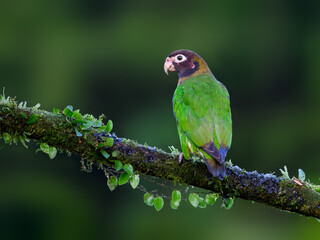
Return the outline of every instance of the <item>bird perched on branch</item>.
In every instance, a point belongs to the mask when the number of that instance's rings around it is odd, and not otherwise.
[[[190,159],[190,153],[196,153],[201,155],[205,160],[208,170],[215,177],[219,177],[222,181],[226,175],[225,164],[225,158],[231,144],[232,134],[232,125],[229,94],[225,86],[214,77],[205,61],[197,54],[189,50],[182,49],[173,52],[165,59],[164,70],[168,75],[168,71],[173,71],[177,72],[179,79],[178,84],[173,97],[173,105],[182,152],[179,157],[179,163],[183,158]]]

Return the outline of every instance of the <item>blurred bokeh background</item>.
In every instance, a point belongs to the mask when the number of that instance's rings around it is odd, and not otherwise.
[[[180,147],[172,110],[171,99],[177,83],[177,76],[171,73],[168,78],[163,71],[163,64],[167,55],[176,49],[187,48],[199,53],[206,61],[217,78],[226,85],[231,96],[234,132],[232,146],[227,157],[245,169],[280,174],[279,169],[287,165],[290,176],[297,175],[298,168],[304,169],[308,179],[319,185],[320,170],[319,152],[320,128],[320,8],[319,1],[277,1],[240,1],[236,0],[218,1],[159,1],[145,0],[127,1],[83,0],[57,1],[31,0],[27,1],[2,1],[0,9],[0,88],[6,87],[6,95],[17,96],[18,101],[27,101],[29,106],[41,103],[41,108],[51,111],[54,106],[61,109],[70,104],[84,112],[97,116],[103,113],[114,122],[114,131],[120,137],[127,137],[168,151],[168,146]],[[61,154],[52,160],[42,153],[34,153],[39,146],[35,143],[29,143],[29,150],[20,145],[7,146],[0,151],[0,239],[7,239],[241,239],[316,239],[320,232],[320,223],[315,220],[284,212],[256,203],[237,199],[232,209],[227,211],[220,207],[221,201],[211,208],[197,209],[184,202],[178,211],[171,210],[167,201],[163,210],[158,213],[143,203],[142,192],[123,185],[111,193],[106,186],[106,179],[101,171],[96,170],[88,174],[80,171],[80,157]],[[149,183],[149,189],[159,187]]]

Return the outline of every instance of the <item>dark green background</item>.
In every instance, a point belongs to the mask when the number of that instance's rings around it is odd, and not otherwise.
[[[0,88],[5,87],[7,95],[16,96],[18,101],[27,100],[29,107],[41,102],[41,108],[50,111],[54,107],[62,109],[69,104],[81,109],[81,113],[91,113],[97,117],[102,113],[114,121],[114,131],[120,137],[127,137],[168,151],[168,145],[180,148],[172,109],[171,100],[177,81],[177,74],[164,75],[163,64],[167,55],[176,49],[187,48],[199,53],[206,61],[217,78],[226,85],[231,96],[233,120],[233,142],[227,158],[246,169],[280,174],[279,169],[288,166],[290,176],[297,175],[298,168],[302,168],[311,181],[319,184],[320,170],[319,154],[320,116],[320,36],[319,1],[240,1],[236,0],[224,1],[114,1],[92,0],[54,1],[30,0],[26,1],[2,1],[0,9]],[[7,147],[0,152],[0,239],[233,239],[317,239],[320,233],[320,223],[315,220],[284,212],[256,203],[236,199],[233,209],[227,211],[220,208],[221,200],[213,207],[197,210],[185,202],[178,211],[171,210],[167,200],[163,210],[159,213],[143,204],[143,192],[124,186],[111,193],[106,186],[106,180],[102,172],[95,170],[90,175],[80,171],[80,157],[60,154],[53,161],[41,152],[34,154],[39,145],[30,142],[27,150],[21,144]],[[159,186],[147,184],[150,190]]]

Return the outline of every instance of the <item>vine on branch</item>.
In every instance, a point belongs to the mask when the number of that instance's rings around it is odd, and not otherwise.
[[[6,144],[21,142],[25,146],[32,139],[40,142],[40,150],[48,154],[50,158],[54,158],[58,150],[76,154],[80,156],[83,170],[90,171],[93,164],[104,171],[107,178],[107,184],[112,192],[117,186],[129,182],[133,188],[138,188],[145,192],[144,200],[147,205],[154,206],[158,211],[162,209],[164,202],[162,196],[153,191],[149,192],[139,184],[141,176],[152,176],[184,185],[190,185],[207,191],[199,195],[195,192],[190,193],[188,199],[193,206],[202,208],[215,202],[219,195],[224,199],[224,208],[229,209],[232,205],[235,197],[262,203],[281,209],[320,219],[320,186],[313,184],[306,180],[304,172],[300,169],[298,178],[290,178],[286,167],[281,171],[284,176],[278,177],[272,174],[261,174],[256,171],[250,172],[244,170],[227,162],[227,176],[223,181],[210,175],[202,159],[197,156],[193,156],[193,161],[184,161],[179,165],[178,157],[179,151],[171,147],[171,153],[167,153],[157,148],[139,144],[129,139],[119,138],[111,133],[113,124],[110,119],[103,125],[104,114],[97,119],[89,114],[82,115],[79,110],[73,110],[73,106],[68,106],[63,110],[54,108],[52,112],[39,110],[40,103],[33,107],[27,107],[25,102],[18,103],[13,99],[2,94],[0,98],[0,136]],[[177,209],[183,199],[179,190],[173,190],[170,205],[172,209]]]

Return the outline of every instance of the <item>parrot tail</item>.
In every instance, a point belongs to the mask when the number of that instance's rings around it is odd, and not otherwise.
[[[224,161],[228,148],[224,148],[220,147],[221,151],[219,151],[216,147],[213,142],[209,142],[201,147],[204,152],[205,152],[213,158],[208,158],[208,159],[204,157],[205,161],[206,164],[209,171],[214,177],[218,177],[222,180],[223,180],[226,174],[225,162]]]
[[[222,180],[225,178],[226,172],[225,164],[224,162],[220,164],[219,162],[213,159],[209,159],[205,158],[204,157],[206,165],[210,173],[215,177],[217,177]]]

